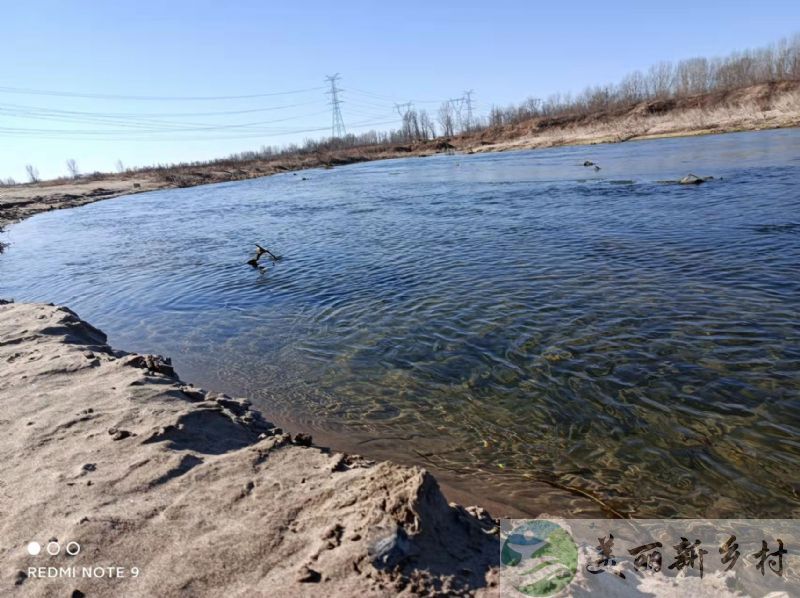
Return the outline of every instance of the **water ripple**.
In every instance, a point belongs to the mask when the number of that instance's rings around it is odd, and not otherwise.
[[[106,331],[115,345],[170,354],[183,376],[210,387],[251,396],[273,416],[341,434],[366,451],[426,465],[475,491],[529,512],[620,513],[641,516],[799,516],[800,502],[794,480],[800,458],[800,238],[797,166],[787,159],[800,151],[798,131],[774,132],[503,154],[406,159],[309,172],[306,181],[287,175],[230,184],[150,193],[37,216],[12,228],[5,237],[13,244],[0,261],[0,296],[66,303]],[[254,242],[265,244],[285,258],[261,273],[246,266]],[[684,175],[689,154],[693,171],[717,178],[697,188],[657,183]],[[588,156],[604,165],[601,173],[587,173],[580,164]]]

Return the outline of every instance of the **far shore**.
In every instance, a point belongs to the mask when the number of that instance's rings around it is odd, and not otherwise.
[[[722,100],[700,96],[684,100],[668,109],[655,102],[644,102],[624,112],[549,119],[539,118],[517,124],[488,128],[451,137],[406,144],[346,148],[342,150],[238,161],[225,159],[194,165],[179,165],[162,168],[146,168],[118,173],[97,173],[72,179],[61,179],[0,187],[0,228],[41,212],[79,206],[105,199],[149,191],[243,180],[320,167],[329,168],[353,163],[407,157],[424,157],[442,153],[477,153],[616,143],[630,141],[800,127],[800,82],[786,82],[777,90],[767,83],[731,92]]]

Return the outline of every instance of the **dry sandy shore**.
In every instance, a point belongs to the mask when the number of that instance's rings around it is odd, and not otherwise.
[[[145,191],[150,191],[165,187],[165,185],[144,176],[129,180],[122,179],[116,180],[112,179],[99,181],[85,179],[58,185],[48,181],[31,185],[20,185],[12,187],[0,187],[0,227],[41,212],[57,209],[76,207],[104,199]]]
[[[433,478],[423,470],[349,456],[310,446],[308,437],[291,437],[270,425],[244,401],[186,386],[159,358],[116,351],[106,344],[106,336],[66,308],[40,304],[1,304],[0,309],[0,517],[1,595],[8,596],[361,596],[495,594],[499,550],[496,523],[481,510],[448,505]],[[84,568],[121,567],[124,578],[86,578]],[[32,540],[44,546],[40,555],[30,556],[26,548]],[[45,548],[50,540],[59,542],[61,553],[50,557]],[[81,545],[76,557],[64,554],[69,541]],[[47,567],[62,567],[61,577],[47,578]]]

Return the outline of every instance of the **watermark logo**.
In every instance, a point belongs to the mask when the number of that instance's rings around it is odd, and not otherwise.
[[[687,596],[720,598],[724,596],[800,596],[800,569],[797,555],[800,544],[800,519],[566,519],[546,520],[502,519],[500,527],[500,595],[504,597],[587,595],[618,598],[626,596]]]
[[[576,544],[564,528],[548,520],[529,520],[514,527],[505,537],[501,551],[501,560],[504,578],[510,587],[527,596],[551,596],[563,590],[575,577],[578,560],[578,550]]]

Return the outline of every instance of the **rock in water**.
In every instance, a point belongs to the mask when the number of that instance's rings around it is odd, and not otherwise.
[[[713,180],[713,177],[699,177],[695,175],[690,173],[685,176],[681,179],[679,181],[680,184],[689,185],[698,185],[710,180]]]

